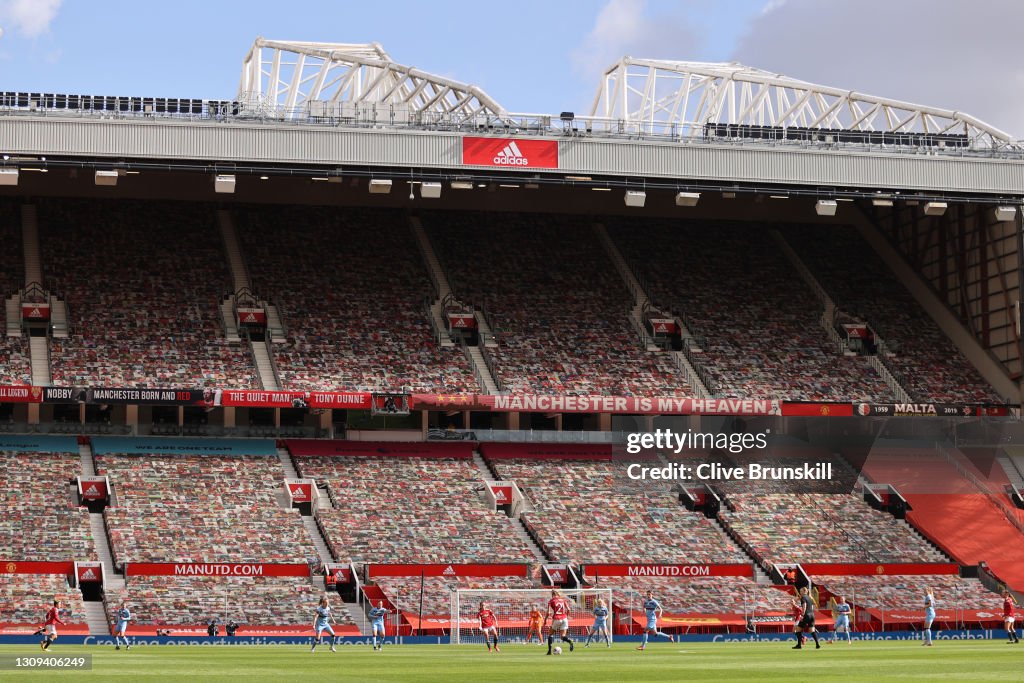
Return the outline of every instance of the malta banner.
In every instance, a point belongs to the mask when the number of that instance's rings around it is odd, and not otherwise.
[[[476,329],[478,325],[476,318],[472,313],[447,313],[450,328],[455,329]]]
[[[50,308],[49,304],[22,304],[22,319],[29,322],[44,322],[50,320]]]
[[[33,386],[0,386],[0,402],[17,403],[39,403],[42,399],[42,388]]]
[[[907,417],[969,417],[986,414],[985,410],[976,406],[943,404],[919,403],[875,404],[862,403],[856,405],[856,413],[860,416]]]
[[[255,577],[310,576],[310,570],[306,563],[292,564],[230,563],[125,563],[125,576],[238,576]]]
[[[103,570],[101,562],[75,562],[75,570],[78,583],[103,583]]]
[[[463,138],[463,164],[510,168],[559,168],[558,145],[557,140],[539,140],[533,139],[478,137],[467,136]]]
[[[108,496],[108,483],[106,477],[78,477],[78,488],[82,500],[106,500]]]
[[[7,560],[0,560],[0,574],[39,574],[70,575],[73,571],[73,562],[43,562],[39,561],[19,562]]]
[[[367,580],[379,577],[417,577],[421,576],[434,577],[495,577],[510,576],[529,577],[529,565],[525,564],[366,564],[366,571]]]
[[[714,564],[710,565],[690,564],[590,564],[582,567],[583,574],[589,578],[596,577],[654,577],[663,578],[667,577],[690,578],[734,576],[749,577],[754,577],[753,564]]]
[[[809,577],[822,576],[836,576],[873,575],[884,576],[927,575],[959,575],[959,568],[957,564],[947,563],[908,563],[886,564],[860,564],[839,563],[835,564],[800,564],[801,568]]]

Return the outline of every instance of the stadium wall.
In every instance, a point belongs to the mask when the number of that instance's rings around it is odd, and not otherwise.
[[[452,169],[489,168],[462,164],[462,134],[432,131],[328,129],[213,122],[180,122],[161,120],[95,120],[27,117],[0,117],[0,135],[9,154],[112,158],[134,158],[276,164],[299,163],[327,167],[347,164]],[[1024,185],[1024,161],[989,157],[961,157],[888,152],[870,152],[745,144],[677,143],[630,140],[602,140],[573,136],[558,138],[560,171],[618,176],[702,179],[718,182],[756,182],[847,187],[896,188],[975,193],[998,193],[1019,196]],[[524,173],[537,173],[537,169],[525,168]]]

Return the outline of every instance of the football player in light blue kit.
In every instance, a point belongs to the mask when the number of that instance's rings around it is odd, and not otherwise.
[[[126,650],[130,648],[130,643],[127,638],[126,631],[128,624],[132,617],[132,615],[124,600],[115,613],[117,619],[115,633],[115,650],[120,650],[120,645],[123,639]]]
[[[606,642],[608,647],[611,647],[609,629],[607,624],[607,620],[609,613],[605,599],[600,599],[593,612],[594,618],[594,622],[588,635],[585,646],[589,647],[591,640],[596,636],[600,637],[603,636]]]
[[[335,621],[329,604],[328,597],[322,597],[316,610],[314,621],[314,627],[315,637],[312,645],[311,652],[315,652],[315,648],[322,640],[325,631],[331,634],[331,652],[336,652],[336,647],[337,637],[332,627],[331,623]]]
[[[373,649],[382,651],[386,632],[384,618],[390,612],[384,605],[382,600],[378,602],[377,607],[373,607],[368,613],[372,623]],[[377,639],[378,633],[380,637],[380,644]]]
[[[932,634],[931,630],[932,624],[936,616],[935,606],[936,604],[932,588],[927,588],[924,602],[925,606],[924,631],[925,642],[921,645],[926,646],[932,646]]]
[[[649,635],[653,633],[654,635],[668,638],[670,642],[674,642],[674,636],[658,631],[657,622],[663,612],[662,605],[653,597],[653,591],[648,591],[646,600],[643,606],[646,616],[647,622],[644,630],[642,644],[636,649],[641,650],[645,649],[648,641]]]
[[[834,643],[837,635],[841,629],[845,633],[848,643],[852,643],[850,632],[850,619],[851,607],[846,601],[844,596],[840,596],[838,601],[835,605],[834,610],[835,618],[834,623],[833,636],[830,642]]]

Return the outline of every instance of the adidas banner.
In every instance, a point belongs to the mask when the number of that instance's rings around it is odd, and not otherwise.
[[[463,138],[463,164],[508,168],[559,168],[558,142],[554,140],[539,140],[533,139],[476,137],[468,136]]]
[[[259,308],[237,308],[238,319],[238,323],[243,326],[257,326],[261,327],[266,325],[266,314],[264,310]]]
[[[512,504],[512,487],[505,485],[493,485],[491,488],[492,492],[495,497],[497,506]]]
[[[108,485],[106,477],[78,477],[78,487],[81,499],[85,501],[100,500],[106,500],[108,496]]]
[[[365,571],[367,581],[380,577],[417,577],[421,576],[434,577],[489,577],[512,576],[529,577],[529,565],[525,564],[366,564]]]
[[[475,317],[472,313],[447,313],[450,328],[455,329],[473,329],[477,328],[477,321]]]
[[[36,303],[38,304],[22,304],[22,319],[29,322],[48,321],[50,318],[50,308],[49,304]]]
[[[76,576],[79,583],[103,583],[103,572],[101,562],[76,562],[75,565]]]

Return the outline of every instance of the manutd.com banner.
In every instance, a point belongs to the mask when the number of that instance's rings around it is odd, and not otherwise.
[[[589,564],[582,568],[583,574],[588,577],[710,577],[736,576],[753,577],[753,566],[749,564],[719,564],[707,565],[685,564]]]
[[[510,168],[559,168],[558,141],[512,138],[463,137],[463,164]]]
[[[276,577],[287,576],[309,576],[310,570],[307,564],[267,564],[245,563],[126,563],[125,576],[272,576]]]

